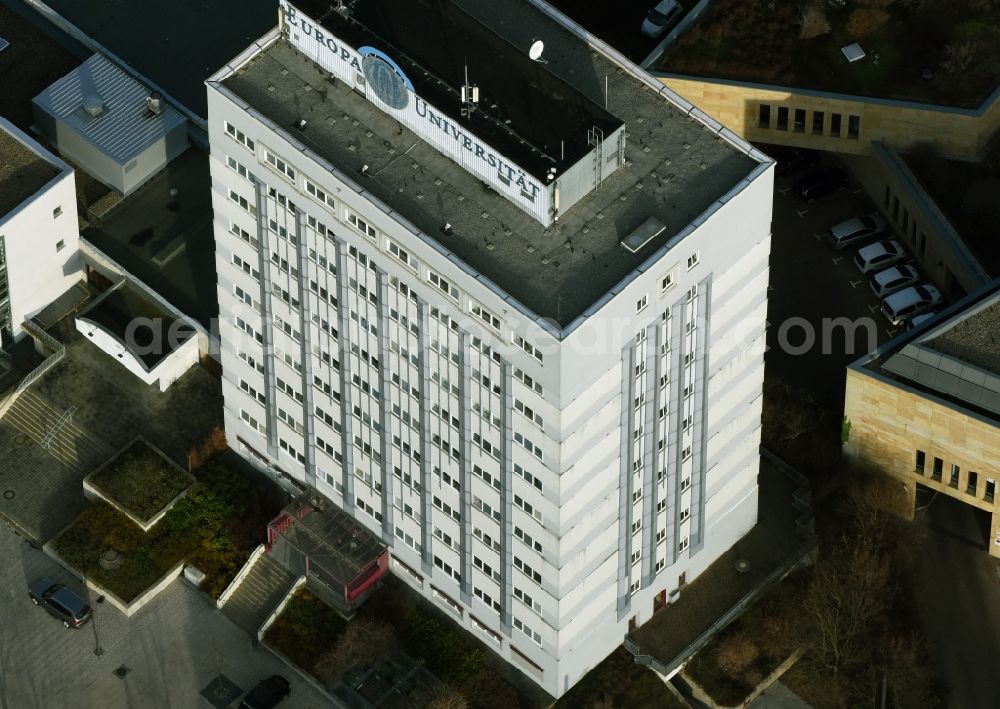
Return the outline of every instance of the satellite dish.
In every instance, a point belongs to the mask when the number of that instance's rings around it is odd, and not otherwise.
[[[535,61],[543,61],[542,56],[544,49],[544,42],[541,40],[535,40],[529,50],[529,58]]]

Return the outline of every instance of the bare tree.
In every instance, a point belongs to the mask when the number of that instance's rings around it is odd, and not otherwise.
[[[447,685],[442,685],[436,694],[426,706],[425,709],[467,709],[469,705],[466,697],[459,690]]]
[[[811,39],[830,32],[831,30],[831,25],[822,2],[811,2],[804,6],[799,16],[800,34],[800,38],[805,39]]]
[[[396,640],[393,629],[388,623],[379,620],[360,619],[349,622],[333,647],[322,655],[317,662],[316,671],[325,680],[333,680],[349,670],[372,665],[383,657],[392,652],[396,645]]]
[[[812,661],[834,676],[845,668],[864,659],[863,653],[869,651],[866,640],[876,626],[880,625],[891,602],[890,573],[889,558],[875,548],[850,542],[846,537],[840,548],[816,564],[813,577],[804,600],[803,609],[813,627],[806,640]]]

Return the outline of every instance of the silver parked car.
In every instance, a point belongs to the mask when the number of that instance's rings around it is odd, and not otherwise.
[[[870,282],[871,289],[878,298],[883,298],[906,287],[917,283],[920,279],[920,273],[914,266],[907,264],[900,264],[885,269],[875,273]]]
[[[888,296],[882,300],[882,312],[893,325],[898,325],[941,304],[943,299],[941,294],[936,287],[930,284],[915,285]]]
[[[883,240],[859,249],[854,258],[854,263],[863,275],[883,269],[904,260],[906,254],[901,243],[895,240]]]
[[[882,234],[887,230],[887,225],[883,217],[877,211],[870,214],[849,219],[834,226],[827,233],[827,239],[836,250],[841,250],[850,245],[857,244]]]
[[[666,29],[675,18],[680,15],[682,9],[679,3],[675,0],[660,0],[653,9],[649,11],[641,26],[642,33],[648,37],[655,39],[662,35]]]

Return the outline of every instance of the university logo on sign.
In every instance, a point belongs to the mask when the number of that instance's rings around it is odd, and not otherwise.
[[[365,78],[370,88],[377,97],[390,108],[397,110],[401,110],[407,107],[409,100],[409,90],[412,86],[402,70],[383,53],[370,47],[364,47],[359,50],[363,57],[362,62],[362,67]]]

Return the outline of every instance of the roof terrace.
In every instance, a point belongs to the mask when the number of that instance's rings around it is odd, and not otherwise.
[[[54,165],[30,148],[16,135],[9,130],[9,126],[0,121],[0,196],[0,220],[5,217],[16,208],[39,191],[60,172]]]

